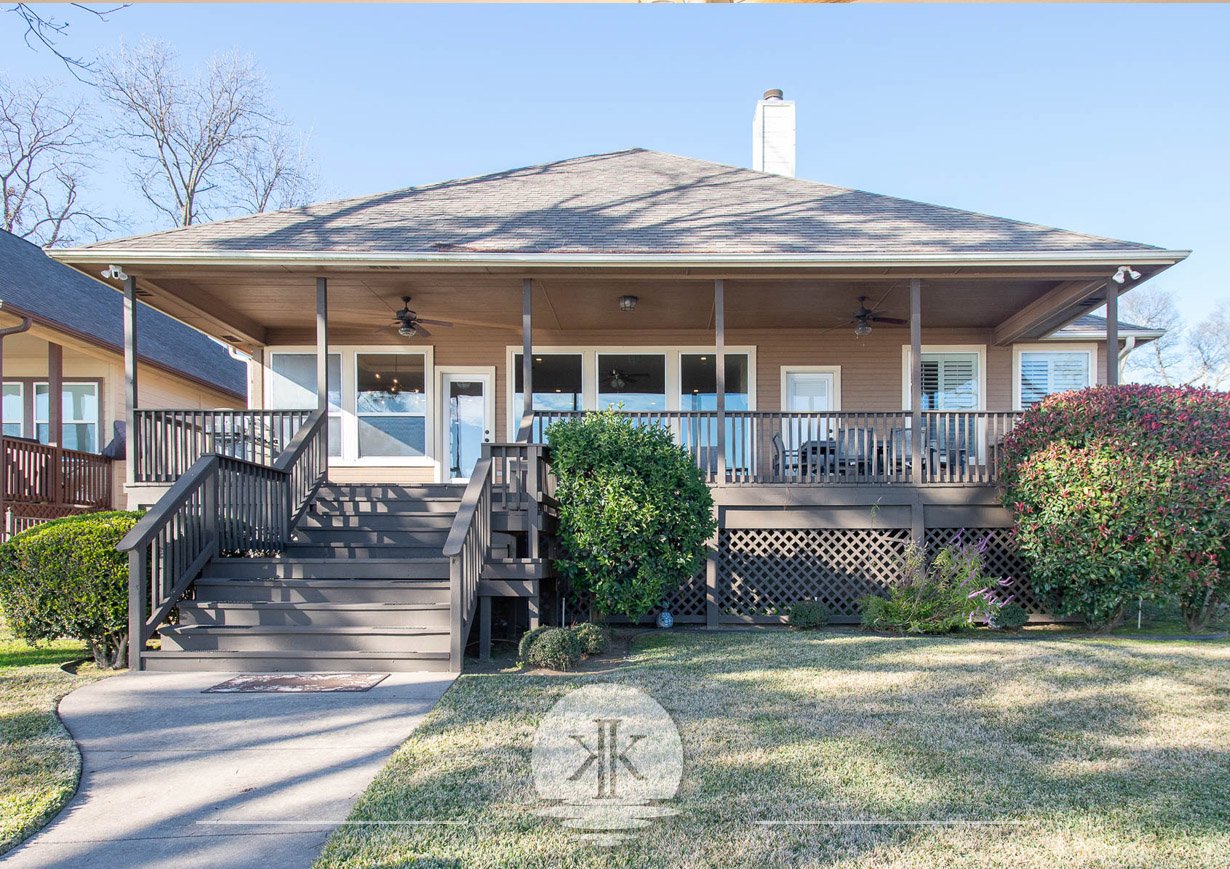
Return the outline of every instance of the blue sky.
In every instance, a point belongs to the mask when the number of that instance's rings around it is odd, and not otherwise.
[[[765,88],[779,87],[798,102],[798,173],[800,177],[1196,252],[1160,280],[1195,318],[1230,292],[1230,51],[1230,8],[1220,5],[913,5],[773,6],[191,5],[132,6],[100,24],[76,15],[65,48],[87,55],[145,35],[169,40],[189,64],[233,47],[254,56],[267,76],[279,109],[310,134],[325,197],[353,195],[638,145],[742,166],[750,162],[750,121],[754,101]],[[55,76],[68,92],[80,88],[50,56],[23,48],[16,20],[0,19],[0,67],[9,77]],[[112,161],[94,189],[140,216],[121,163]]]

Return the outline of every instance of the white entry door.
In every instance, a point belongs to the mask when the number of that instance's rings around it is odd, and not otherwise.
[[[782,369],[782,410],[788,413],[808,414],[835,411],[839,406],[840,382],[836,368],[800,367]],[[788,449],[795,450],[810,442],[826,440],[832,436],[831,420],[806,416],[788,417],[784,420],[782,435],[784,444]]]
[[[438,368],[440,380],[440,414],[442,479],[451,482],[467,481],[481,455],[482,444],[491,442],[494,423],[494,403],[495,369],[460,369]]]

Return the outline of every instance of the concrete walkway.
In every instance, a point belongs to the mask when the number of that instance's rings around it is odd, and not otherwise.
[[[242,694],[202,694],[203,690],[228,678],[227,673],[199,674],[125,674],[78,689],[61,701],[59,713],[83,752],[83,778],[77,795],[53,823],[1,860],[3,867],[88,867],[94,869],[153,867],[309,867],[332,829],[346,818],[353,802],[454,680],[450,674],[393,674],[366,693]]]

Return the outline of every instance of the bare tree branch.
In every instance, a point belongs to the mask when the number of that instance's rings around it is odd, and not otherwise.
[[[1216,307],[1211,315],[1192,329],[1189,338],[1189,346],[1197,374],[1193,381],[1197,385],[1207,386],[1213,389],[1223,389],[1230,385],[1230,301],[1222,300]]]
[[[177,226],[188,226],[211,217],[253,211],[294,197],[308,186],[304,159],[284,141],[284,124],[269,109],[266,84],[250,59],[231,54],[210,59],[202,73],[192,78],[180,71],[173,51],[165,43],[147,42],[132,50],[123,46],[117,54],[101,63],[96,76],[99,93],[117,110],[124,145],[134,160],[133,173],[139,190],[155,211]]]
[[[1167,385],[1194,385],[1220,389],[1230,386],[1230,301],[1222,300],[1209,317],[1194,326],[1187,326],[1169,295],[1157,286],[1149,285],[1122,297],[1120,308],[1126,320],[1167,331],[1163,337],[1130,354],[1125,361],[1125,368],[1135,379]]]
[[[48,82],[30,82],[17,91],[0,78],[0,194],[3,200],[2,226],[6,230],[43,246],[72,243],[83,233],[93,237],[112,228],[114,221],[82,205],[79,198],[82,181],[91,169],[90,156],[95,141],[89,132],[83,103],[60,104],[56,99],[54,87]]]
[[[27,46],[36,50],[41,46],[57,56],[78,80],[87,81],[86,77],[94,65],[78,56],[69,55],[58,46],[59,40],[66,35],[70,27],[70,21],[66,18],[55,18],[29,3],[18,3],[5,10],[19,17],[25,26],[23,37]],[[94,16],[106,22],[108,16],[131,5],[127,2],[100,8],[89,4],[71,3],[67,4],[74,9]]]

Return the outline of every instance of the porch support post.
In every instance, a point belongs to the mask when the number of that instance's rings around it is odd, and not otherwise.
[[[491,608],[492,598],[487,595],[481,595],[478,600],[479,604],[479,658],[484,661],[490,660],[491,650],[491,639],[492,617]]]
[[[718,278],[714,283],[715,351],[716,379],[716,444],[717,456],[716,467],[717,485],[724,486],[727,480],[726,443],[725,342],[724,280]]]
[[[533,280],[525,277],[522,282],[522,364],[523,396],[518,441],[529,443],[532,436],[533,415],[532,332],[532,304]]]
[[[910,278],[910,327],[911,349],[910,380],[911,436],[911,481],[916,484],[923,482],[923,465],[924,437],[922,427],[922,380],[921,339],[921,280],[917,278]]]
[[[131,487],[135,482],[135,470],[138,459],[137,451],[145,446],[138,442],[135,415],[138,405],[138,343],[136,277],[128,276],[124,282],[124,343],[126,455],[126,481]]]
[[[316,374],[318,409],[328,410],[328,334],[327,311],[327,279],[319,276],[316,280],[316,306],[317,356]],[[327,441],[327,430],[325,434]]]
[[[1113,280],[1107,282],[1106,305],[1107,323],[1105,380],[1107,385],[1112,386],[1119,385],[1120,360],[1119,355],[1118,311],[1118,287]]]
[[[49,403],[48,414],[49,431],[48,444],[62,446],[63,436],[63,408],[62,404],[63,386],[63,348],[60,344],[48,342],[48,399]]]

